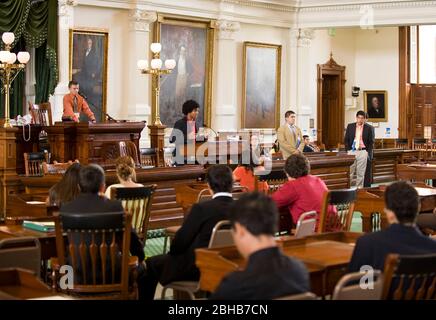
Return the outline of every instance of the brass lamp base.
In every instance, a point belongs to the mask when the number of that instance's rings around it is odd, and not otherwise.
[[[4,119],[3,129],[4,128],[12,128],[14,127],[10,124],[10,120],[11,119],[8,118]]]

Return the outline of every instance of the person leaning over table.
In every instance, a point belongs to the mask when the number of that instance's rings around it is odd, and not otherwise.
[[[223,279],[215,292],[211,295],[210,299],[215,300],[260,300],[280,298],[288,295],[304,293],[310,291],[309,274],[304,264],[299,260],[286,256],[276,244],[274,237],[277,231],[279,216],[277,208],[272,200],[266,195],[259,193],[249,193],[244,195],[230,207],[229,217],[232,224],[232,232],[236,247],[243,257],[247,260],[247,264],[243,271],[237,271],[230,274]]]

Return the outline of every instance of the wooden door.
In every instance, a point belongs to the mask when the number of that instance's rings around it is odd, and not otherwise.
[[[342,110],[339,98],[339,76],[335,75],[324,76],[322,91],[322,126],[324,129],[322,132],[322,140],[326,147],[327,148],[335,148],[342,140],[343,125],[340,122]]]

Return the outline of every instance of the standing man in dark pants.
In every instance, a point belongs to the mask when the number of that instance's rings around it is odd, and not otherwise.
[[[372,173],[373,153],[373,146],[369,149],[368,156],[367,165],[365,173],[364,184],[364,188],[368,188],[371,187],[372,181]],[[373,126],[367,123],[368,119],[368,113],[365,113],[365,123],[371,128],[372,132],[373,139],[373,143],[374,145],[375,135],[375,130]]]

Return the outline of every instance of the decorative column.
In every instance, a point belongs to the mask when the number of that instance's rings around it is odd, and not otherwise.
[[[238,110],[236,78],[237,74],[237,58],[235,36],[240,29],[239,22],[224,20],[218,20],[215,26],[217,33],[216,60],[214,82],[213,102],[214,110],[212,110],[212,120],[211,127],[217,131],[222,130],[233,130],[238,129],[240,123],[240,119]]]
[[[69,29],[74,26],[74,8],[77,4],[77,0],[58,0],[58,17],[59,15],[58,24],[58,49],[59,82],[55,90],[54,96],[49,99],[52,107],[53,122],[61,121],[63,110],[63,96],[68,93],[69,71]]]
[[[315,120],[316,114],[313,103],[310,99],[313,93],[310,92],[308,88],[314,87],[316,83],[314,79],[310,76],[314,74],[310,69],[316,66],[311,66],[309,61],[311,40],[314,38],[314,29],[291,29],[291,48],[290,53],[291,57],[290,70],[288,70],[288,74],[290,74],[290,91],[295,93],[295,97],[291,97],[292,106],[295,106],[297,115],[297,123],[302,130],[307,130],[307,133],[310,134],[309,125],[309,120],[311,117]]]
[[[127,114],[123,115],[128,117],[129,120],[145,121],[149,124],[153,124],[151,117],[151,103],[152,99],[151,90],[151,78],[143,75],[138,71],[137,65],[137,61],[141,59],[145,59],[149,60],[149,50],[151,37],[150,32],[150,27],[157,19],[157,13],[149,11],[137,9],[132,9],[129,14],[129,43],[127,52],[128,58],[127,77],[125,83],[128,86],[124,89],[128,94],[128,103]],[[157,132],[150,132],[150,137],[145,128],[141,135],[140,146],[146,146],[152,144],[152,147],[158,148],[159,143],[153,143],[155,139]],[[161,138],[163,144],[164,138],[164,131]]]

